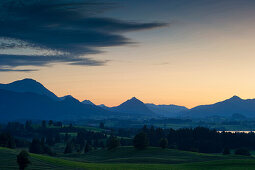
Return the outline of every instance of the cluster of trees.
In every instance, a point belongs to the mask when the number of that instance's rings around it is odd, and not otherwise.
[[[11,149],[16,148],[16,143],[14,137],[8,133],[1,133],[0,136],[0,146],[2,147],[13,148]]]
[[[81,153],[83,152],[86,153],[92,150],[93,149],[101,148],[106,148],[109,150],[111,150],[120,146],[127,146],[128,144],[130,145],[131,143],[129,139],[120,138],[112,134],[108,137],[106,134],[99,132],[95,132],[83,130],[84,131],[79,131],[76,137],[70,138],[66,141],[66,145],[64,153],[71,153],[74,151]]]
[[[104,148],[105,146],[105,142],[107,138],[107,136],[105,133],[99,132],[89,131],[85,129],[79,129],[76,137],[72,137],[66,133],[65,135],[64,142],[66,143],[66,147],[64,153],[72,153],[74,150],[80,153],[84,151],[84,153],[88,152],[89,151],[93,148]]]
[[[51,149],[55,144],[59,143],[66,144],[66,147],[64,153],[79,152],[79,153],[84,152],[84,153],[88,152],[93,149],[109,147],[109,148],[113,148],[117,145],[118,147],[121,144],[125,145],[129,144],[123,140],[111,140],[116,142],[111,147],[111,142],[108,141],[113,137],[107,137],[111,135],[111,130],[104,130],[101,132],[87,130],[82,127],[76,127],[71,124],[65,126],[60,122],[56,122],[49,120],[51,121],[42,121],[41,124],[33,124],[32,121],[27,121],[23,124],[18,122],[10,122],[4,126],[0,129],[3,133],[0,132],[0,146],[5,147],[13,148],[18,147],[27,147],[31,153],[46,154],[52,155],[56,154]],[[100,123],[100,127],[103,129],[105,124]],[[32,138],[32,142],[28,140]]]
[[[202,127],[192,128],[170,129],[156,128],[152,126],[150,127],[145,126],[141,129],[130,128],[110,129],[105,127],[104,123],[99,123],[99,126],[103,131],[91,131],[81,127],[76,127],[71,124],[66,126],[63,126],[62,122],[56,122],[49,120],[51,121],[42,121],[39,125],[35,125],[30,121],[26,121],[24,124],[16,122],[11,122],[1,129],[2,133],[0,133],[0,146],[12,148],[19,147],[29,147],[29,151],[32,153],[55,155],[51,148],[57,143],[61,143],[66,145],[64,153],[71,153],[73,152],[86,153],[93,149],[102,148],[113,149],[119,146],[133,146],[138,149],[144,149],[149,146],[165,148],[171,148],[175,149],[205,153],[218,153],[223,152],[223,154],[229,154],[231,150],[236,150],[236,154],[248,155],[247,149],[255,149],[255,133],[228,133],[224,132],[220,133],[215,130]],[[32,139],[32,143],[23,139]],[[247,148],[246,151],[239,148]],[[173,121],[180,121],[178,120],[170,120]],[[72,134],[78,134],[76,135],[70,135]]]
[[[30,153],[45,154],[52,155],[50,156],[54,155],[54,154],[51,149],[50,146],[48,146],[45,142],[43,137],[41,140],[35,139],[33,139],[29,147],[29,151]]]
[[[140,131],[134,138],[134,146],[137,148],[143,148],[140,146],[142,144],[143,147],[150,146],[166,148],[172,148],[182,150],[199,152],[204,153],[218,153],[223,152],[224,148],[235,149],[242,148],[255,149],[255,133],[249,133],[248,134],[242,133],[228,133],[224,132],[220,133],[215,130],[202,127],[192,128],[185,128],[174,130],[175,129],[170,129],[154,128],[152,125],[149,129],[146,125]],[[137,142],[138,141],[144,141],[142,142]]]

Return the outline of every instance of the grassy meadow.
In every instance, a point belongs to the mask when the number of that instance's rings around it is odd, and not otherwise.
[[[224,169],[229,170],[254,169],[255,165],[255,160],[253,157],[237,156],[233,155],[225,156],[218,154],[204,154],[180,151],[167,149],[165,150],[158,148],[148,148],[147,150],[139,151],[129,147],[121,147],[112,151],[104,150],[93,151],[86,154],[73,154],[65,155],[65,157],[52,157],[44,155],[30,154],[31,163],[27,169],[28,170],[66,170],[81,170],[85,169],[98,170],[136,170],[165,170],[170,169],[174,170],[211,169]],[[16,156],[19,152],[19,150],[0,148],[0,170],[12,170],[18,169],[16,161]]]

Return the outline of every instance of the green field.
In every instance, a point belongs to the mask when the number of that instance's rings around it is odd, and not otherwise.
[[[146,163],[175,164],[195,162],[208,161],[216,160],[235,159],[246,159],[246,157],[233,155],[225,156],[221,154],[204,154],[193,152],[182,151],[171,149],[164,149],[153,147],[143,150],[138,150],[131,146],[129,147],[120,147],[116,149],[110,150],[103,149],[105,150],[98,150],[84,154],[70,154],[64,155],[63,153],[60,157],[64,159],[79,161],[88,163]]]
[[[227,156],[217,155],[201,154],[189,152],[185,152],[173,150],[164,150],[157,148],[151,148],[144,151],[140,151],[132,150],[132,148],[123,148],[118,149],[114,151],[96,151],[92,152],[87,155],[68,155],[68,157],[62,158],[51,157],[43,155],[30,154],[30,159],[32,163],[27,169],[30,170],[40,170],[38,169],[47,170],[61,170],[65,169],[68,170],[81,169],[117,170],[127,170],[131,169],[138,170],[142,169],[155,170],[160,170],[173,169],[171,170],[210,169],[242,170],[244,169],[251,170],[255,168],[255,160],[251,157],[247,157]],[[11,170],[18,169],[16,162],[16,156],[20,151],[4,148],[0,148],[0,170]],[[92,163],[88,163],[89,160]],[[118,159],[115,157],[120,157]],[[192,162],[194,163],[187,163]]]

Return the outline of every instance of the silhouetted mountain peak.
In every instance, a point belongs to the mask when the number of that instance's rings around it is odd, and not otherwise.
[[[132,98],[121,104],[144,104],[144,103],[135,97],[132,97]]]
[[[235,95],[234,96],[230,98],[223,101],[208,105],[202,105],[195,107],[191,109],[186,113],[183,114],[186,115],[190,117],[194,117],[199,118],[214,116],[230,117],[234,114],[240,114],[247,117],[254,117],[255,109],[255,100],[253,99],[242,99],[239,97]]]
[[[45,95],[49,97],[54,100],[58,101],[59,99],[56,95],[43,86],[43,85],[35,80],[34,80],[30,78],[26,78],[22,80],[18,80],[8,84],[0,84],[0,89],[2,89],[17,92],[22,92],[22,93],[26,92],[37,93],[35,94]]]
[[[85,100],[81,102],[84,104],[95,105],[94,103],[89,100]]]
[[[25,79],[15,81],[12,83],[17,82],[35,82],[40,83],[35,80],[31,78],[23,78]]]
[[[233,100],[242,100],[239,96],[235,95],[229,99]]]
[[[67,95],[60,98],[65,102],[68,102],[71,103],[69,102],[74,103],[79,103],[80,101],[75,98],[74,97],[70,95]]]
[[[103,104],[101,104],[99,105],[97,106],[106,110],[111,110],[111,108]]]
[[[128,100],[116,107],[113,107],[113,109],[121,112],[128,113],[138,114],[149,115],[154,115],[154,113],[149,109],[147,107],[144,103],[135,97],[132,98]]]
[[[235,95],[234,96],[222,102],[237,102],[242,101],[244,100],[239,97]]]
[[[10,84],[21,85],[25,85],[40,86],[44,86],[42,84],[33,79],[29,78],[25,78],[25,79],[15,81],[9,84],[12,85]]]
[[[133,97],[129,100],[139,100],[135,97]]]

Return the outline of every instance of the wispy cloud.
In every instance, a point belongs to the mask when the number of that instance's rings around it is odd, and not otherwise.
[[[161,63],[157,63],[153,65],[157,65],[160,66],[163,65],[170,65],[170,63],[168,62],[163,62]]]
[[[97,66],[104,65],[107,61],[100,61],[86,57],[87,54],[93,54],[100,53],[100,47],[120,46],[132,43],[133,42],[123,35],[124,32],[144,30],[166,26],[168,24],[162,23],[140,23],[117,20],[112,18],[97,17],[93,14],[101,12],[109,8],[111,4],[98,1],[78,0],[11,0],[0,0],[0,37],[8,41],[0,41],[0,67],[8,67],[9,72],[13,68],[20,66],[43,66],[54,63],[65,63],[74,65]],[[12,51],[18,49],[30,49],[30,54],[21,55],[13,54]],[[57,53],[44,54],[38,55],[34,52],[34,48],[43,50],[54,51]],[[2,53],[3,49],[8,51],[10,54]],[[6,69],[0,69],[1,72]]]
[[[0,68],[0,72],[28,72],[39,71],[36,69],[12,69],[14,68],[10,69],[6,68],[7,69],[3,68]]]

